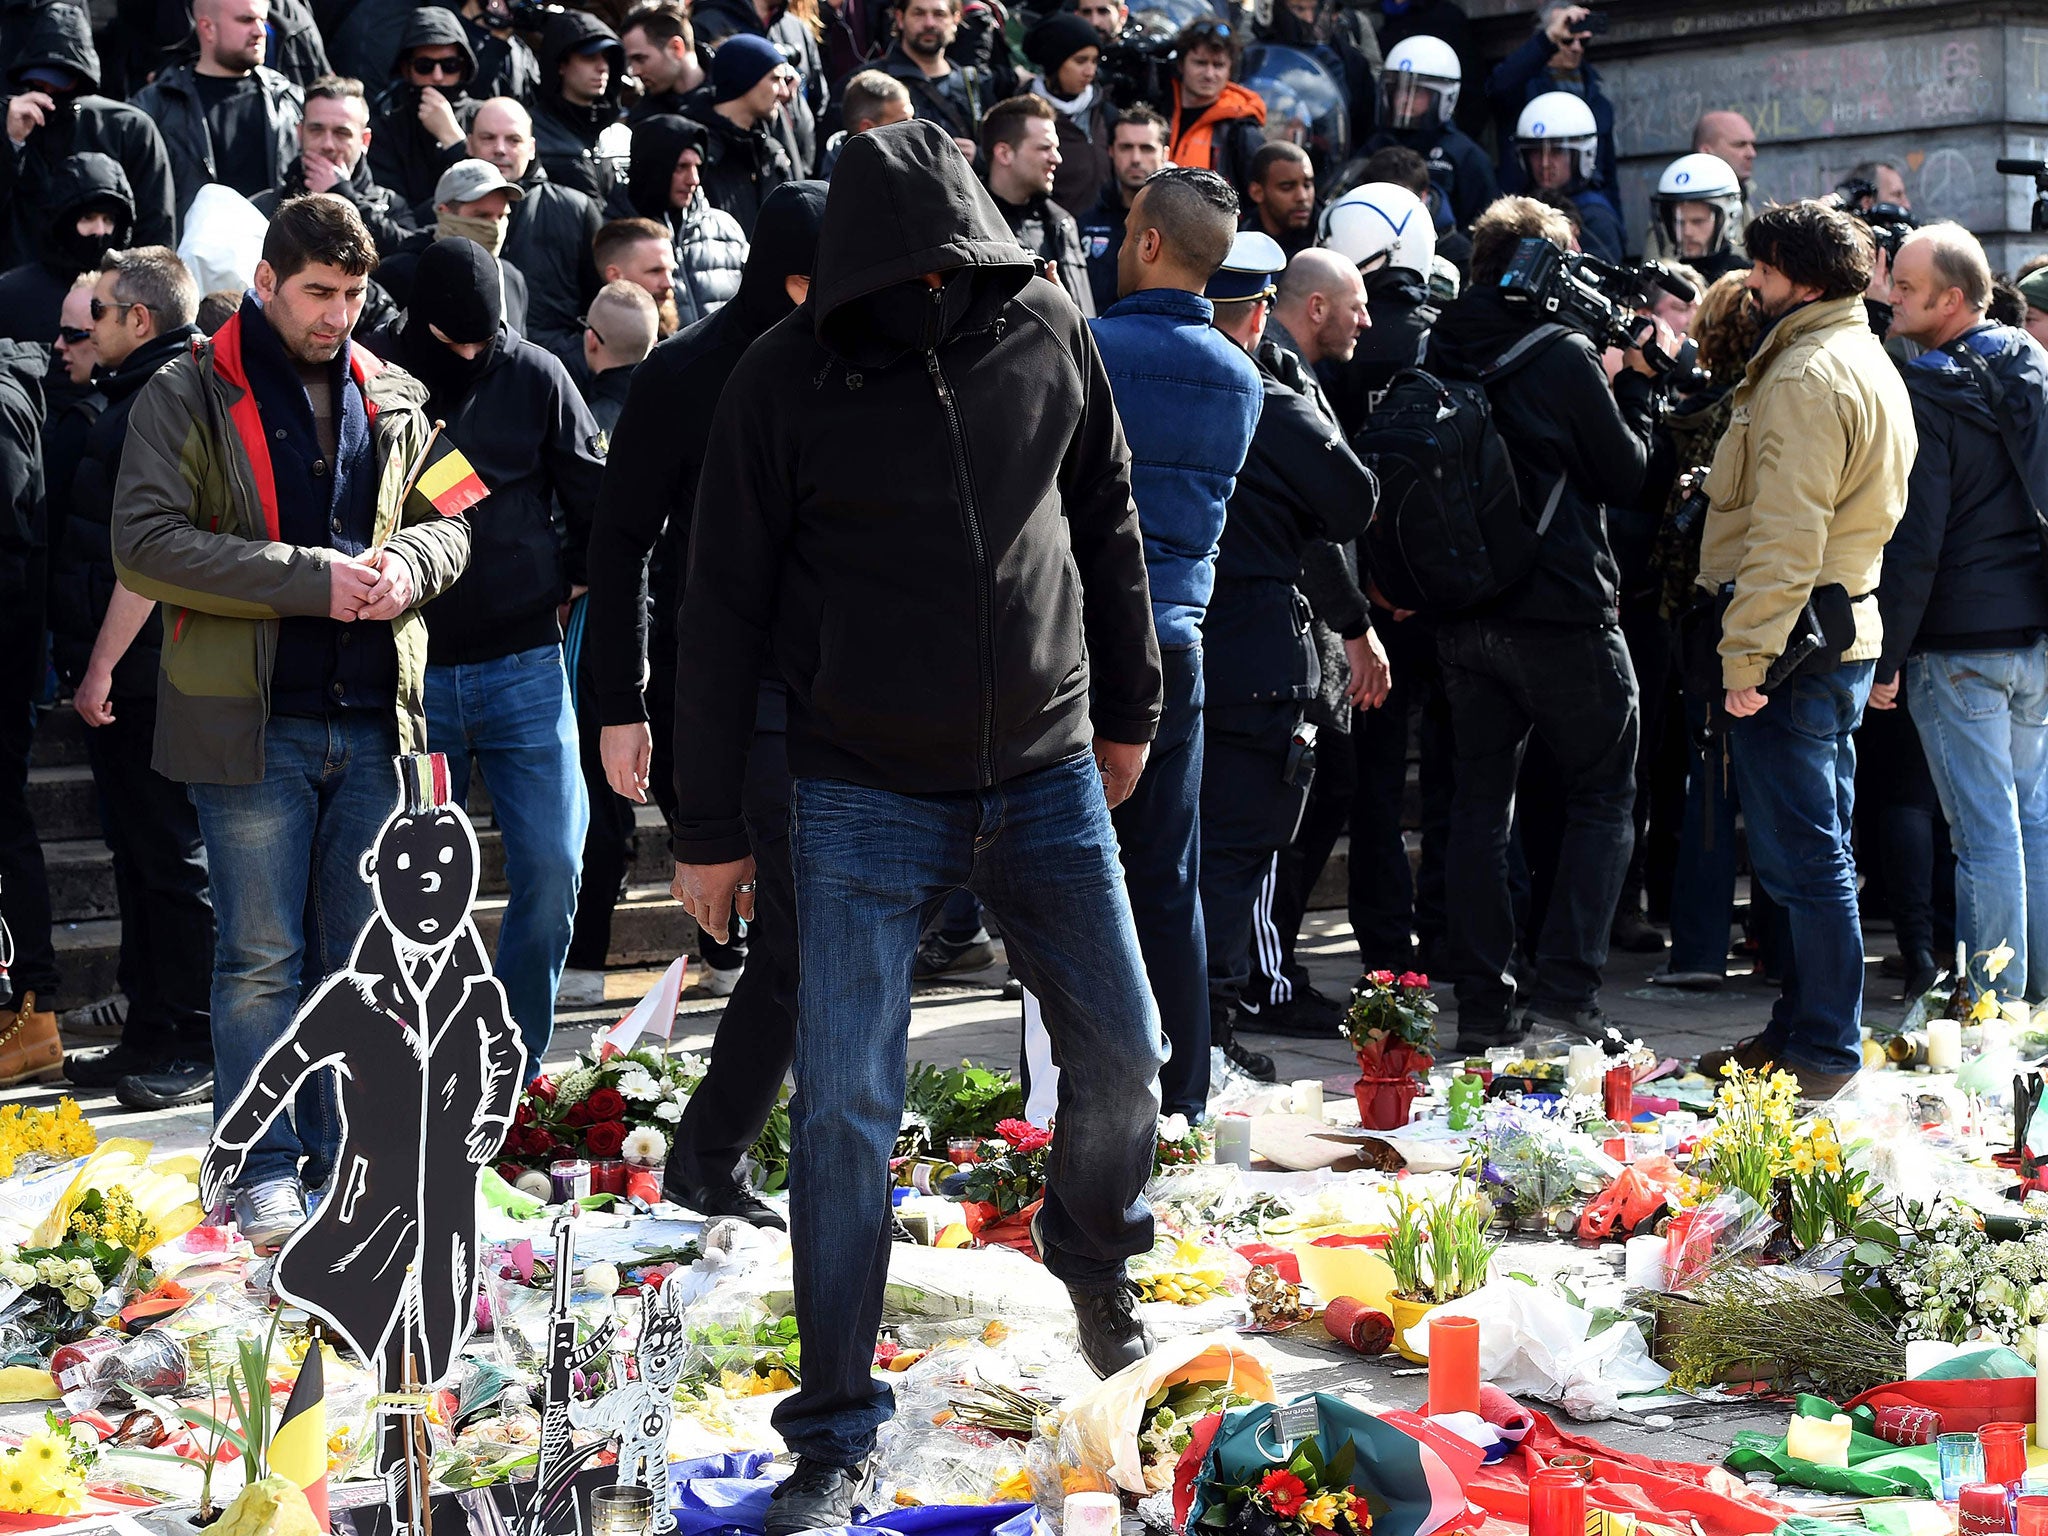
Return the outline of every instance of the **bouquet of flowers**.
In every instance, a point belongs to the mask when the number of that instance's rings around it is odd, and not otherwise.
[[[1790,1143],[1788,1154],[1789,1209],[1791,1237],[1800,1252],[1812,1251],[1831,1238],[1851,1237],[1860,1211],[1876,1191],[1875,1180],[1865,1171],[1846,1167],[1838,1131],[1831,1120],[1820,1116],[1800,1128]]]
[[[1159,1119],[1153,1173],[1155,1177],[1173,1167],[1205,1164],[1209,1162],[1213,1146],[1213,1134],[1206,1129],[1192,1124],[1185,1115],[1173,1114]]]
[[[1390,1130],[1405,1125],[1422,1077],[1434,1063],[1430,1048],[1434,1039],[1436,1010],[1427,976],[1413,972],[1395,974],[1385,970],[1370,972],[1355,992],[1343,1026],[1356,1054],[1361,1076],[1353,1086],[1364,1128]]]
[[[904,1116],[895,1151],[897,1157],[945,1156],[951,1139],[989,1136],[1000,1121],[1022,1117],[1025,1108],[1021,1085],[1007,1072],[962,1062],[958,1068],[941,1068],[925,1063],[911,1064],[907,1074]]]
[[[1790,1167],[1798,1092],[1797,1080],[1783,1071],[1768,1074],[1748,1071],[1731,1062],[1723,1070],[1724,1080],[1716,1092],[1714,1122],[1698,1143],[1694,1165],[1700,1179],[1711,1189],[1736,1187],[1767,1211],[1776,1206],[1776,1182]]]
[[[1310,1438],[1295,1451],[1287,1466],[1266,1472],[1257,1482],[1246,1485],[1225,1485],[1214,1491],[1221,1496],[1204,1511],[1196,1529],[1245,1536],[1362,1536],[1374,1526],[1369,1503],[1349,1486],[1357,1447],[1346,1440],[1326,1465],[1315,1440]]]
[[[1881,1279],[1898,1303],[1897,1336],[1902,1340],[1922,1339],[2007,1344],[2032,1363],[2039,1327],[2048,1321],[2048,1230],[2036,1230],[2024,1238],[2000,1242],[1985,1234],[1967,1213],[1949,1208],[1936,1217],[1925,1231],[1901,1233],[1897,1255],[1881,1272]]]
[[[159,1243],[158,1232],[125,1189],[117,1187],[107,1191],[91,1188],[72,1210],[61,1239],[53,1245],[18,1249],[0,1243],[0,1284],[14,1287],[27,1304],[17,1316],[62,1343],[90,1332],[101,1319],[94,1313],[104,1294],[113,1286],[145,1292],[157,1279],[143,1256]]]
[[[1005,1119],[996,1126],[997,1137],[982,1141],[977,1162],[969,1167],[962,1194],[963,1200],[991,1206],[997,1215],[1007,1217],[1021,1212],[1040,1198],[1045,1183],[1047,1155],[1054,1133],[1019,1119]]]
[[[74,1100],[66,1096],[48,1110],[18,1105],[0,1106],[0,1179],[13,1175],[18,1160],[28,1156],[51,1164],[90,1154],[97,1146],[97,1136]]]
[[[1178,1462],[1191,1444],[1198,1422],[1212,1415],[1219,1415],[1231,1408],[1250,1405],[1257,1399],[1233,1389],[1228,1382],[1195,1381],[1159,1388],[1148,1401],[1138,1438],[1147,1489],[1154,1494],[1172,1486]]]
[[[86,1506],[85,1475],[96,1455],[51,1412],[45,1415],[45,1427],[26,1436],[18,1447],[0,1451],[0,1512],[60,1517],[82,1515]]]

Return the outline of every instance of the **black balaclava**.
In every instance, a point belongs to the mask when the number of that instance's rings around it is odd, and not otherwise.
[[[404,366],[427,385],[436,408],[445,412],[457,407],[494,358],[501,334],[502,280],[496,260],[477,243],[460,237],[434,241],[421,255],[402,333]],[[473,359],[460,356],[428,331],[430,324],[454,343],[489,342],[488,346]]]

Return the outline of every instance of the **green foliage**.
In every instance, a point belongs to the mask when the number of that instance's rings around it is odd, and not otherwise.
[[[926,1063],[911,1064],[906,1081],[904,1120],[895,1151],[900,1156],[943,1156],[951,1139],[991,1136],[998,1121],[1024,1116],[1023,1088],[1008,1072],[975,1065],[963,1060],[959,1067],[943,1068]]]

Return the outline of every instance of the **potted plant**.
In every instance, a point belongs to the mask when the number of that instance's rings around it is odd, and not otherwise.
[[[1384,1256],[1396,1275],[1389,1308],[1395,1328],[1394,1349],[1408,1360],[1426,1364],[1426,1357],[1411,1347],[1410,1333],[1431,1309],[1477,1291],[1488,1279],[1491,1261],[1500,1244],[1490,1233],[1495,1212],[1475,1184],[1461,1178],[1446,1190],[1430,1198],[1401,1197]]]
[[[1361,1075],[1353,1087],[1364,1129],[1393,1130],[1407,1125],[1414,1097],[1422,1090],[1421,1077],[1432,1067],[1436,1009],[1427,976],[1411,971],[1397,975],[1385,970],[1370,972],[1355,992],[1343,1026],[1358,1060]]]

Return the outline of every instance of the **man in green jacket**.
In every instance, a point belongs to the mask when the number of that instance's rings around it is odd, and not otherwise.
[[[1856,729],[1870,693],[1883,636],[1875,597],[1886,544],[1903,513],[1918,441],[1905,385],[1868,324],[1862,298],[1874,261],[1869,232],[1852,216],[1810,201],[1769,209],[1748,224],[1746,246],[1754,264],[1745,280],[1764,322],[1705,485],[1711,503],[1703,529],[1699,585],[1726,597],[1719,647],[1732,768],[1747,827],[1752,870],[1788,916],[1792,951],[1781,995],[1763,1034],[1701,1063],[1710,1072],[1730,1057],[1753,1069],[1774,1063],[1793,1073],[1808,1099],[1832,1098],[1857,1072],[1864,961],[1850,836]],[[1797,667],[1808,604],[1833,618],[1830,640]]]
[[[212,994],[217,1104],[230,1104],[306,995],[345,960],[373,905],[359,864],[397,795],[393,757],[425,750],[425,625],[417,606],[452,584],[467,563],[471,532],[462,511],[483,494],[473,475],[452,472],[424,414],[425,387],[349,342],[377,253],[357,211],[343,199],[317,194],[283,203],[269,226],[252,296],[218,334],[161,370],[136,401],[117,488],[112,536],[122,584],[166,605],[155,768],[190,788],[206,847],[219,930]],[[338,1139],[332,1083],[319,1077],[248,1151],[234,1197],[242,1233],[260,1246],[278,1244],[305,1218],[304,1189],[327,1183]]]

